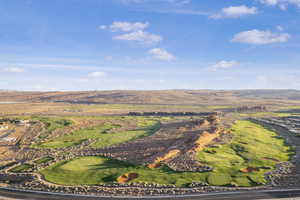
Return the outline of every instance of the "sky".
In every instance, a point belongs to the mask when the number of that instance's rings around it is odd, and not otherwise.
[[[300,89],[300,0],[126,0],[0,0],[0,89],[11,90],[45,91],[120,90],[197,89]]]

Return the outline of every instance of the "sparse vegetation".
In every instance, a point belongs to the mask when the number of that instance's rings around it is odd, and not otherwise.
[[[293,113],[289,113],[277,112],[256,112],[252,113],[242,113],[236,114],[242,117],[265,117],[269,116],[280,117],[285,117],[293,115]]]

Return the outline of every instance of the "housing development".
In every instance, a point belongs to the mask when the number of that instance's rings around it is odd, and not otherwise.
[[[235,200],[300,199],[300,6],[300,0],[0,0],[0,200],[137,200]]]
[[[300,91],[270,90],[258,95],[259,91],[223,91],[179,90],[177,91],[143,91],[69,92],[16,92],[4,91],[0,93],[1,110],[0,127],[0,179],[2,187],[29,190],[76,194],[129,196],[198,194],[210,192],[260,190],[284,188],[291,189],[299,187],[300,181],[299,151],[300,139],[300,105],[292,98],[300,98]],[[282,95],[281,100],[272,96],[278,93]],[[222,100],[217,97],[221,94],[227,97]],[[177,100],[184,97],[185,102]],[[173,98],[164,99],[170,96],[177,96]],[[236,104],[236,99],[243,103]],[[155,102],[147,96],[154,98]]]

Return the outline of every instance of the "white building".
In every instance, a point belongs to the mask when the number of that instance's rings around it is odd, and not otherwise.
[[[0,125],[0,131],[5,130],[9,129],[8,128],[8,126]]]

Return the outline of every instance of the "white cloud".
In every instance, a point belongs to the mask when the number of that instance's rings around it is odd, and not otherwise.
[[[106,73],[105,72],[95,71],[97,72],[92,72],[88,74],[88,77],[97,78],[106,76]]]
[[[218,13],[211,16],[210,17],[214,19],[227,18],[237,18],[246,15],[252,15],[257,14],[257,8],[253,7],[248,7],[244,5],[240,5],[242,6],[233,6],[224,8]]]
[[[269,6],[277,6],[282,10],[287,10],[287,9],[289,5],[293,5],[299,8],[300,8],[300,0],[260,0],[261,3]]]
[[[261,3],[268,5],[273,5],[271,6],[277,5],[279,1],[277,0],[260,0]]]
[[[149,45],[158,43],[164,39],[159,35],[154,34],[139,30],[140,31],[137,31],[129,33],[116,36],[113,37],[113,40],[118,40],[133,41],[140,42],[138,43]]]
[[[284,11],[286,11],[288,8],[288,4],[279,4],[279,8]]]
[[[227,69],[238,66],[239,64],[239,62],[233,60],[231,61],[221,60],[223,61],[220,61],[217,63],[213,65],[212,65],[211,69],[214,71],[218,70],[219,69]]]
[[[149,24],[148,22],[143,23],[139,22],[132,23],[128,22],[121,22],[117,21],[110,24],[112,25],[107,26],[103,25],[99,27],[100,29],[109,30],[112,32],[130,32],[128,33],[124,33],[120,35],[116,35],[111,38],[114,40],[118,40],[133,41],[146,45],[152,45],[157,43],[163,40],[163,38],[159,35],[151,33],[143,30],[147,28],[148,28]]]
[[[103,30],[107,29],[107,26],[106,25],[102,25],[98,27]]]
[[[175,59],[175,55],[174,57],[172,54],[161,48],[154,48],[148,51],[148,53],[152,55],[155,58],[159,60],[166,61],[171,61]]]
[[[138,22],[133,23],[127,22],[116,21],[111,24],[112,25],[107,26],[105,25],[101,25],[99,28],[103,30],[108,29],[112,32],[119,32],[117,31],[129,32],[134,31],[143,30],[149,26],[149,24],[148,22],[144,23]]]
[[[154,2],[159,3],[166,3],[177,6],[183,6],[188,4],[192,1],[190,0],[157,0]],[[134,4],[149,3],[153,3],[153,0],[120,0],[120,2],[127,5],[130,4]]]
[[[16,67],[6,67],[8,68],[4,68],[3,71],[8,72],[16,73],[20,73],[26,71],[22,68]]]
[[[277,25],[279,26],[276,26],[276,29],[279,31],[284,31],[284,29],[281,25]]]
[[[269,31],[262,31],[254,29],[255,30],[252,30],[241,32],[235,35],[233,39],[231,41],[233,42],[244,43],[260,45],[266,44],[277,43],[282,43],[288,41],[288,40],[290,37],[290,35],[286,33],[273,33]]]

